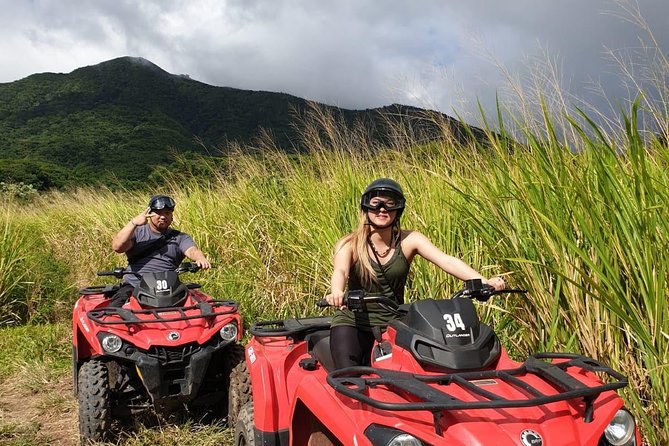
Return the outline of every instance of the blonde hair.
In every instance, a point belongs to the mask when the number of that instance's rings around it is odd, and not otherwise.
[[[356,268],[362,284],[367,286],[379,282],[377,274],[372,265],[370,257],[368,253],[368,241],[371,231],[366,212],[361,209],[357,228],[351,233],[345,236],[336,243],[334,253],[338,252],[345,244],[350,244],[352,248],[352,266]],[[396,217],[393,223],[393,232],[396,234],[401,232],[399,217]]]

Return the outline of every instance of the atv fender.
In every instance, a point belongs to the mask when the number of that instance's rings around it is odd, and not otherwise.
[[[324,383],[324,379],[319,379],[315,376],[309,376],[304,378],[296,390],[294,403],[291,408],[291,417],[292,421],[291,432],[291,444],[306,444],[312,434],[316,433],[313,429],[320,429],[319,433],[336,438],[343,444],[366,444],[364,438],[356,438],[357,426],[356,419],[349,417],[356,411],[342,410],[342,400],[332,392],[332,388]],[[321,432],[325,428],[325,433]]]
[[[90,337],[86,337],[83,330],[76,320],[73,329],[72,360],[73,382],[73,389],[76,396],[78,389],[78,372],[82,362],[92,357],[96,351],[102,351],[102,347],[94,333]]]
[[[252,384],[252,399],[254,403],[255,421],[256,428],[265,432],[275,432],[289,427],[286,421],[280,425],[279,414],[288,412],[287,407],[281,407],[277,399],[277,394],[286,395],[285,388],[278,392],[275,385],[275,374],[279,375],[277,378],[280,383],[282,371],[273,370],[271,363],[267,358],[258,352],[254,345],[250,345],[246,350],[246,360]],[[284,401],[283,406],[287,405]]]

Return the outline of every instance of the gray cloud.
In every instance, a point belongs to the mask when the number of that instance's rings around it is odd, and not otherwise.
[[[315,2],[307,0],[275,0],[113,1],[39,0],[24,2],[0,1],[4,13],[0,19],[0,82],[9,82],[37,72],[64,72],[124,55],[142,56],[172,73],[185,74],[208,84],[256,90],[278,91],[347,108],[369,108],[396,102],[436,108],[450,114],[453,108],[464,114],[474,111],[477,98],[490,105],[496,93],[504,90],[504,75],[484,54],[492,54],[502,66],[521,77],[527,75],[531,61],[546,53],[560,62],[565,83],[579,96],[588,96],[588,81],[602,81],[609,99],[626,96],[625,84],[614,74],[618,69],[604,57],[605,49],[624,50],[634,61],[640,54],[632,52],[648,34],[631,22],[614,0],[562,0],[555,2],[528,0],[480,0],[473,2],[433,0],[359,2],[354,0]],[[664,51],[669,48],[669,3],[665,0],[638,0],[637,5]]]

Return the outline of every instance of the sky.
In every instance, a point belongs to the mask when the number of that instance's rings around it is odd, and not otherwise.
[[[591,104],[617,103],[629,95],[629,80],[620,75],[622,66],[610,56],[615,55],[637,69],[647,63],[648,52],[641,48],[654,40],[667,57],[669,53],[669,0],[375,0],[0,0],[0,82],[10,82],[41,72],[67,73],[77,68],[124,56],[144,57],[172,74],[184,74],[210,85],[286,93],[343,108],[362,109],[397,103],[435,109],[448,114],[475,115],[478,100],[487,108],[510,90],[509,79],[538,79],[537,68],[556,67],[560,88]],[[639,25],[628,9],[638,10],[649,29]]]

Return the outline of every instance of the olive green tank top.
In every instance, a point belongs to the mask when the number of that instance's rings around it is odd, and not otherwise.
[[[363,290],[370,294],[381,294],[402,305],[404,298],[404,291],[410,266],[401,249],[401,243],[399,241],[391,258],[383,267],[384,275],[378,263],[371,259],[371,263],[380,282],[373,282],[369,285],[363,286],[360,276],[359,266],[356,261],[351,267],[347,285],[347,290]],[[345,325],[357,327],[364,330],[370,330],[376,326],[385,327],[392,320],[396,318],[394,314],[377,304],[369,304],[366,312],[353,312],[347,309],[336,311],[333,317],[331,326]]]

